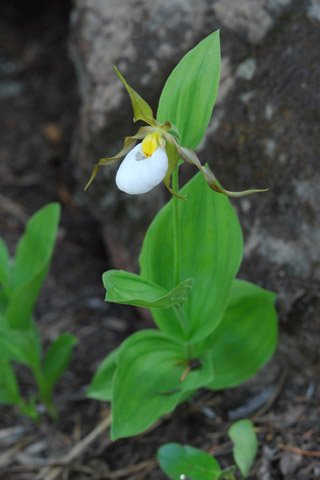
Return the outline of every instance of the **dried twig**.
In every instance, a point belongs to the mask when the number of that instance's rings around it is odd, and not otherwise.
[[[4,467],[10,464],[14,459],[18,453],[19,452],[27,445],[31,443],[35,440],[35,436],[31,435],[17,443],[0,455],[0,467]]]
[[[278,444],[278,447],[287,451],[298,454],[307,456],[311,456],[320,457],[320,451],[310,451],[306,450],[296,447],[294,447],[282,444]]]
[[[80,441],[65,455],[59,459],[55,459],[50,462],[50,466],[45,468],[40,471],[35,480],[53,480],[57,478],[63,470],[65,465],[66,466],[70,465],[77,457],[81,456],[90,444],[101,434],[110,427],[111,421],[111,412],[109,415],[92,430],[85,438]]]
[[[133,465],[129,465],[128,467],[124,468],[111,472],[106,473],[103,477],[98,477],[101,479],[99,480],[110,479],[117,479],[123,477],[125,477],[132,474],[136,474],[142,472],[147,473],[154,469],[157,465],[157,461],[156,461],[152,459],[149,459]]]

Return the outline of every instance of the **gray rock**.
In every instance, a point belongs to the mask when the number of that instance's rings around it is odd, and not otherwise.
[[[200,159],[209,163],[223,185],[230,190],[240,190],[253,187],[270,187],[270,192],[233,201],[245,233],[245,256],[240,275],[280,293],[280,307],[288,320],[297,311],[307,323],[309,328],[315,328],[314,318],[319,299],[320,257],[320,182],[319,159],[320,65],[318,59],[320,36],[316,0],[301,2],[293,0],[225,0],[208,1],[164,0],[120,1],[77,0],[72,14],[70,48],[78,73],[82,102],[74,150],[80,184],[85,185],[95,161],[103,156],[112,156],[120,147],[123,136],[133,133],[131,105],[127,93],[113,71],[113,63],[117,65],[132,86],[155,108],[165,79],[184,53],[216,28],[221,27],[222,47],[222,69],[220,89],[213,117],[205,138],[198,149]],[[129,197],[117,191],[113,181],[115,169],[104,167],[85,198],[92,202],[94,212],[102,220],[106,239],[116,264],[130,267],[131,259],[136,258],[146,226],[154,214],[168,197],[162,187],[140,197]],[[308,297],[309,311],[302,309]]]
[[[22,83],[14,81],[4,81],[0,82],[0,100],[7,100],[16,97],[21,94],[23,90],[23,86]]]
[[[256,70],[256,60],[252,58],[248,58],[237,67],[236,73],[236,77],[247,80],[252,80]]]
[[[307,12],[307,13],[309,17],[317,20],[320,21],[320,1],[318,0],[310,0],[309,6]]]
[[[245,36],[249,42],[254,43],[261,41],[266,34],[272,27],[278,14],[287,6],[291,3],[291,0],[241,0],[241,2],[234,0],[217,0],[213,6],[214,11],[221,23],[226,27]]]
[[[320,253],[320,172],[319,165],[320,143],[320,92],[317,86],[320,82],[320,68],[317,58],[317,46],[320,41],[319,23],[308,18],[310,9],[294,8],[281,19],[277,28],[269,32],[262,43],[249,51],[247,61],[253,57],[257,60],[255,73],[250,80],[239,77],[222,104],[218,106],[214,114],[220,116],[219,128],[205,141],[205,151],[214,152],[215,171],[222,184],[233,190],[254,186],[271,188],[268,193],[253,196],[232,202],[239,214],[245,235],[245,254],[241,274],[278,292],[283,318],[292,319],[293,313],[299,311],[300,318],[309,319],[308,328],[316,332],[316,312],[319,307]],[[233,71],[237,71],[246,61],[234,54],[229,57]],[[304,309],[306,297],[310,301],[308,311]],[[227,43],[227,50],[233,42]]]

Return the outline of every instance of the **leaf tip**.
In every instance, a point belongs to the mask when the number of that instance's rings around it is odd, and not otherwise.
[[[93,171],[91,176],[89,180],[84,189],[84,191],[86,191],[93,181],[96,176],[98,171],[100,167],[100,166],[101,165],[98,164],[94,165]]]

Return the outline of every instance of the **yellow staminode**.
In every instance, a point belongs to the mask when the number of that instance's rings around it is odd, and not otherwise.
[[[160,132],[153,132],[145,137],[142,142],[142,148],[145,156],[147,157],[151,157],[155,151],[156,151],[159,146],[163,146],[164,142],[162,133]]]

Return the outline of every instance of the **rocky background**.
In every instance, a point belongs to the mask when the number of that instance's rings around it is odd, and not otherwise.
[[[320,143],[320,66],[319,57],[320,35],[320,0],[197,0],[130,0],[126,2],[93,0],[76,0],[71,15],[70,54],[75,66],[81,100],[78,123],[74,139],[72,154],[80,186],[85,184],[97,159],[115,154],[120,148],[123,137],[136,131],[137,127],[132,124],[132,112],[129,97],[112,68],[115,63],[129,83],[156,109],[161,89],[169,73],[187,51],[215,29],[221,29],[222,73],[218,98],[206,136],[197,151],[203,163],[207,161],[224,186],[231,190],[270,187],[270,192],[233,201],[245,233],[245,252],[241,275],[279,293],[279,308],[290,329],[303,330],[307,336],[319,325],[320,282],[320,176],[319,165]],[[114,184],[115,167],[103,167],[83,201],[88,202],[104,227],[104,237],[116,266],[137,269],[137,257],[145,229],[156,212],[168,197],[164,188],[157,188],[152,193],[134,197],[118,192]]]

